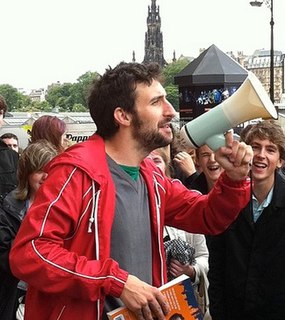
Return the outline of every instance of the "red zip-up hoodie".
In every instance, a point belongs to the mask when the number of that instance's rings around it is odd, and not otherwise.
[[[28,283],[28,291],[26,299],[25,320],[71,320],[75,319],[90,320],[100,320],[106,294],[120,297],[128,275],[127,271],[121,269],[117,262],[110,258],[110,238],[115,209],[115,187],[107,164],[104,141],[98,135],[93,135],[89,140],[75,145],[57,157],[47,166],[48,178],[38,191],[34,202],[22,224],[11,251],[10,258],[11,269],[15,276]],[[180,182],[167,179],[150,159],[142,162],[140,170],[148,189],[152,234],[153,272],[153,286],[161,286],[166,280],[165,258],[163,244],[163,228],[164,224],[184,229],[190,232],[206,234],[216,234],[224,231],[236,217],[240,210],[249,202],[249,181],[233,182],[223,174],[209,195],[202,195],[196,191],[186,189]]]

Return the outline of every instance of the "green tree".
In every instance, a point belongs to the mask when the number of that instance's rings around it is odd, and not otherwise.
[[[1,85],[0,86],[0,93],[5,99],[7,103],[9,112],[10,111],[14,111],[20,109],[23,104],[25,104],[25,105],[29,103],[29,100],[22,94],[17,91],[17,89],[12,86],[8,84],[3,84]]]
[[[74,112],[86,112],[87,110],[87,108],[81,104],[77,103],[75,104],[74,104],[71,111]]]
[[[179,97],[179,91],[176,85],[169,85],[165,87],[165,88],[167,95],[167,99],[172,105],[176,111],[179,111],[179,100],[178,95]]]
[[[176,111],[180,110],[179,109],[179,93],[178,86],[174,84],[174,77],[189,64],[189,60],[187,58],[183,58],[171,63],[164,67],[163,72],[164,80],[165,78],[164,86],[167,93],[167,98],[171,104],[172,104]]]
[[[47,101],[44,101],[40,102],[40,110],[47,112],[51,112],[52,111],[52,107]]]
[[[68,112],[72,108],[74,101],[73,103],[73,99],[71,96],[71,89],[73,85],[70,83],[65,83],[63,84],[58,84],[51,86],[51,88],[47,91],[46,96],[46,100],[52,107],[53,108],[58,107],[60,111],[64,111]]]
[[[57,84],[53,86],[47,91],[46,98],[47,102],[54,108],[57,107],[61,111],[66,112],[76,110],[86,111],[87,107],[86,98],[89,91],[90,86],[95,78],[96,80],[99,75],[95,72],[93,73],[89,71],[82,75],[78,78],[76,83]]]
[[[189,64],[189,60],[187,58],[183,58],[171,63],[170,63],[164,67],[163,72],[163,76],[164,74],[165,81],[164,85],[166,86],[170,85],[174,85],[174,77]]]
[[[21,111],[28,112],[43,111],[48,112],[52,111],[52,107],[50,105],[47,101],[32,101],[32,102],[21,109]]]
[[[77,103],[80,103],[87,108],[87,102],[86,100],[90,90],[91,84],[92,86],[93,81],[99,78],[99,74],[96,72],[92,72],[88,71],[77,79],[77,83],[75,84],[75,88],[77,93],[76,95],[77,99]]]
[[[57,105],[58,99],[60,98],[61,94],[61,86],[60,84],[56,84],[51,86],[50,87],[46,93],[45,99],[52,107],[56,107]]]

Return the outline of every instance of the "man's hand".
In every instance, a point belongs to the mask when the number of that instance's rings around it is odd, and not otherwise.
[[[195,165],[191,155],[184,151],[181,151],[175,156],[173,160],[176,162],[185,175],[189,176],[195,173],[196,171]]]
[[[234,140],[232,132],[228,132],[225,136],[226,142],[226,146],[219,148],[219,150],[215,152],[215,158],[218,163],[223,167],[227,175],[231,180],[236,181],[243,180],[247,176],[252,160],[253,156],[253,152],[251,146],[246,145],[245,143]]]
[[[178,260],[174,259],[172,259],[170,263],[169,270],[170,274],[174,277],[176,278],[181,275],[184,274],[190,277],[193,282],[195,279],[196,273],[195,268],[191,265],[187,263],[185,264],[180,263]]]
[[[136,276],[129,275],[126,283],[120,298],[128,309],[129,309],[136,314],[137,319],[142,320],[151,320],[155,319],[160,320],[164,320],[166,315],[170,311],[167,303],[162,293],[156,288],[140,280]]]

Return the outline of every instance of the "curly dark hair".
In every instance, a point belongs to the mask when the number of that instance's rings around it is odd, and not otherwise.
[[[135,63],[129,63],[121,62],[114,68],[109,67],[104,74],[94,81],[87,101],[89,106],[90,114],[97,127],[97,134],[104,138],[111,138],[118,130],[118,126],[115,121],[114,116],[114,112],[117,107],[120,107],[124,110],[132,114],[135,112],[136,88],[138,84],[142,83],[150,85],[154,79],[162,82],[162,78],[160,66],[156,63],[145,64]]]

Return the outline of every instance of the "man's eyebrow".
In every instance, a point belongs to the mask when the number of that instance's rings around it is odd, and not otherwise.
[[[278,146],[273,143],[268,144],[270,145],[266,145],[266,147],[272,147],[276,149],[278,149]],[[252,145],[261,146],[261,144],[257,142],[252,142]]]
[[[274,144],[269,144],[267,147],[273,148],[277,150],[278,150],[278,146]]]
[[[159,95],[154,97],[150,100],[150,104],[151,103],[164,97],[163,93],[162,95]]]

